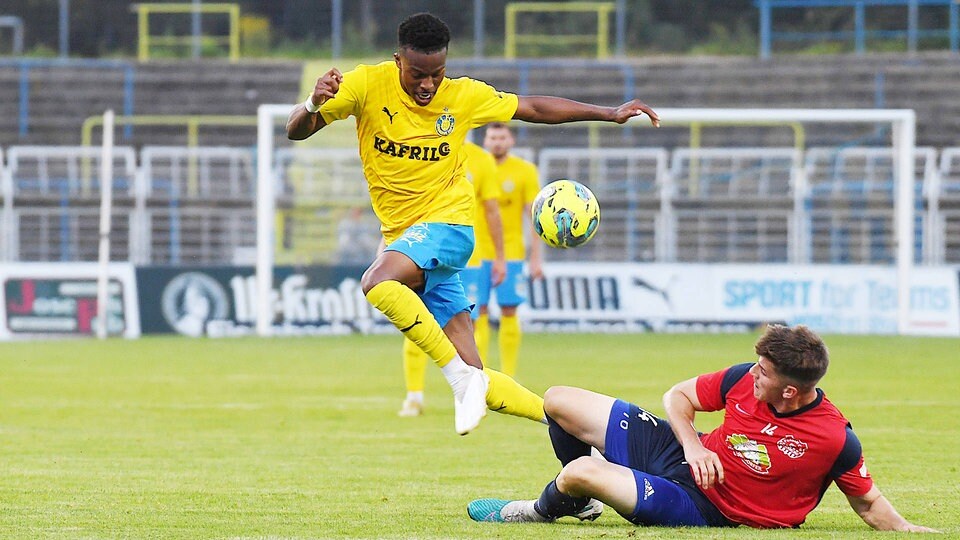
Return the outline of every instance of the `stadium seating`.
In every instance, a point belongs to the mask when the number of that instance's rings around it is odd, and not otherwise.
[[[472,75],[505,90],[531,94],[546,93],[608,104],[620,103],[627,97],[639,96],[654,107],[801,107],[915,108],[918,115],[918,144],[941,148],[955,145],[960,138],[960,71],[955,54],[925,51],[913,56],[879,54],[863,56],[784,56],[765,61],[745,57],[632,59],[621,62],[573,60],[518,61],[451,59],[448,68],[449,76]],[[300,101],[301,63],[285,61],[232,63],[209,60],[198,62],[170,62],[132,63],[133,77],[128,93],[125,69],[90,66],[74,62],[27,69],[28,96],[22,96],[24,66],[16,61],[0,61],[0,145],[45,144],[79,144],[82,121],[111,107],[119,114],[129,106],[132,115],[157,114],[254,115],[258,103],[293,103]],[[686,129],[630,130],[601,130],[601,146],[689,146]],[[587,146],[590,135],[586,129],[567,126],[562,130],[524,126],[519,144],[536,148]],[[123,130],[118,141],[128,146],[186,144],[183,128],[140,127]],[[252,146],[256,137],[253,126],[203,130],[200,145]],[[790,146],[787,132],[745,130],[737,135],[755,138],[758,146]],[[825,130],[821,139],[807,141],[811,145],[833,145],[871,135],[840,129]],[[724,142],[705,132],[704,146],[722,146]],[[27,133],[21,133],[25,106]]]

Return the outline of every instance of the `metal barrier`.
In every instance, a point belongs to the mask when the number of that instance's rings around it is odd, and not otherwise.
[[[12,31],[12,54],[15,56],[19,56],[23,54],[23,19],[18,16],[0,16],[0,27],[10,28]]]
[[[138,17],[138,60],[143,61],[149,61],[151,46],[179,46],[190,45],[195,47],[195,57],[199,55],[198,48],[207,45],[221,46],[227,44],[229,61],[238,61],[240,56],[239,41],[239,5],[231,3],[210,3],[205,4],[199,3],[144,3],[131,5],[131,10],[136,12]],[[149,15],[158,13],[175,14],[191,14],[216,13],[227,14],[229,21],[229,32],[227,36],[206,36],[200,35],[199,28],[195,29],[197,35],[175,36],[151,35],[149,27]]]
[[[96,260],[97,246],[99,241],[98,224],[99,180],[85,181],[82,174],[84,160],[99,163],[100,149],[96,147],[52,146],[16,146],[8,149],[4,176],[10,204],[8,222],[4,234],[10,234],[7,240],[7,260],[73,261],[82,260]],[[115,199],[115,219],[120,220],[133,211],[135,194],[136,158],[134,150],[128,147],[115,147],[114,152],[113,190]],[[128,259],[130,254],[124,249],[118,256]],[[127,244],[117,243],[118,249]]]
[[[890,148],[853,147],[849,148],[811,148],[805,154],[803,194],[805,209],[805,229],[811,251],[807,260],[817,263],[888,263],[894,261],[896,245],[894,169],[896,165],[893,153]],[[923,192],[937,188],[936,150],[926,147],[917,147],[914,155],[915,219],[913,240],[915,261],[928,260],[937,251],[929,232],[930,214],[924,208]]]
[[[549,260],[560,261],[572,259],[686,262],[891,263],[896,246],[893,176],[896,164],[890,147],[814,148],[801,152],[794,148],[634,148],[547,148],[538,153],[541,183],[566,176],[587,183],[602,202],[603,233],[579,250],[550,250]],[[112,257],[141,264],[250,263],[255,239],[256,166],[252,149],[221,147],[146,147],[137,155],[131,147],[116,147],[114,165],[115,217],[118,237]],[[0,260],[95,260],[99,178],[83,176],[85,160],[96,171],[100,148],[15,146],[0,152]],[[356,149],[278,149],[273,172],[279,187],[274,234],[279,260],[288,263],[333,262],[370,257],[379,239],[378,222],[370,210],[367,186]],[[914,209],[916,251],[927,264],[960,263],[960,148],[944,149],[939,155],[933,148],[918,148],[915,157],[915,187],[923,193]],[[516,152],[530,158],[529,149]]]
[[[948,36],[950,50],[957,53],[960,40],[960,16],[958,16],[958,4],[956,0],[754,0],[754,5],[759,8],[760,58],[770,58],[772,41],[779,39],[792,41],[837,39],[838,40],[854,39],[856,54],[863,54],[865,50],[865,42],[868,37],[888,38],[899,38],[906,37],[909,51],[916,52],[918,38]],[[788,32],[773,32],[772,27],[772,13],[774,9],[793,8],[828,8],[830,7],[850,7],[854,8],[855,26],[854,31]],[[875,6],[903,6],[908,8],[907,30],[866,30],[865,13],[866,8]],[[949,10],[947,30],[918,30],[918,11],[920,6],[943,6]]]
[[[932,176],[936,184],[925,190],[930,227],[929,237],[931,248],[927,261],[932,264],[953,263],[960,262],[960,147],[945,148],[941,153],[937,174]]]
[[[369,210],[370,203],[366,181],[358,153],[355,149],[325,149],[294,148],[277,150],[275,164],[275,176],[277,183],[276,257],[278,261],[297,263],[307,260],[329,261],[374,253],[380,238],[378,223]]]
[[[186,261],[233,262],[239,258],[237,248],[252,235],[250,220],[256,193],[254,154],[251,149],[223,147],[175,147],[147,146],[141,150],[141,165],[138,183],[140,194],[137,205],[143,236],[135,253],[137,261],[176,264]]]
[[[506,4],[505,13],[506,20],[505,27],[505,57],[509,59],[516,58],[516,49],[518,44],[550,45],[561,44],[589,44],[596,43],[597,57],[603,59],[609,57],[609,15],[615,10],[615,4],[611,2],[513,2]],[[517,16],[521,13],[555,13],[558,12],[575,12],[595,13],[597,20],[597,34],[518,34],[517,25]]]
[[[135,115],[126,114],[115,116],[115,124],[129,127],[137,125],[164,126],[185,126],[187,131],[187,146],[193,147],[198,146],[199,138],[199,127],[204,126],[241,126],[256,125],[256,116],[251,115]],[[88,146],[92,143],[92,132],[95,127],[102,126],[103,120],[102,114],[85,118],[81,128],[81,145]]]

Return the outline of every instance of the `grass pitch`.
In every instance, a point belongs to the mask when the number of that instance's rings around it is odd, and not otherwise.
[[[427,414],[414,420],[395,416],[403,396],[399,336],[355,336],[340,338],[197,340],[170,337],[135,340],[0,343],[0,537],[23,538],[710,538],[859,538],[871,534],[834,486],[800,531],[682,530],[634,527],[610,511],[595,522],[523,525],[477,524],[468,519],[464,506],[476,497],[533,498],[558,470],[544,426],[491,412],[477,431],[463,438],[454,434],[452,398],[438,370],[428,367]],[[827,336],[833,363],[821,386],[855,426],[876,483],[906,518],[960,537],[960,476],[956,441],[960,438],[960,340]],[[676,381],[753,358],[754,335],[527,335],[523,346],[518,378],[537,393],[554,384],[572,384],[623,397],[661,414],[660,395]],[[709,430],[719,421],[718,415],[701,415],[698,427]]]

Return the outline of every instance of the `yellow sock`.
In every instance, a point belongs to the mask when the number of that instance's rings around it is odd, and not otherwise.
[[[545,418],[543,407],[543,399],[539,396],[502,373],[485,367],[484,372],[489,376],[489,385],[486,397],[488,408],[494,411],[530,419],[537,422],[543,422]]]
[[[511,377],[515,376],[516,372],[519,350],[521,342],[521,329],[518,317],[514,315],[512,316],[501,316],[499,331],[499,338],[500,366],[503,373]]]
[[[456,356],[455,348],[417,294],[411,289],[396,281],[389,280],[379,283],[369,290],[366,296],[368,302],[381,312],[409,339],[432,358],[441,368]]]
[[[475,339],[480,355],[481,360],[486,364],[488,361],[489,340],[490,336],[489,325],[489,318],[487,314],[480,314],[478,318],[474,323],[475,335]]]
[[[404,339],[403,352],[403,364],[406,389],[409,392],[422,392],[424,388],[427,356],[415,343],[408,339]]]

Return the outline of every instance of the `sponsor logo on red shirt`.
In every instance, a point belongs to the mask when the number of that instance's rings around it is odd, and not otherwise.
[[[745,434],[731,434],[726,438],[728,446],[733,452],[750,469],[760,474],[768,474],[771,467],[771,461],[766,446],[748,438]]]

